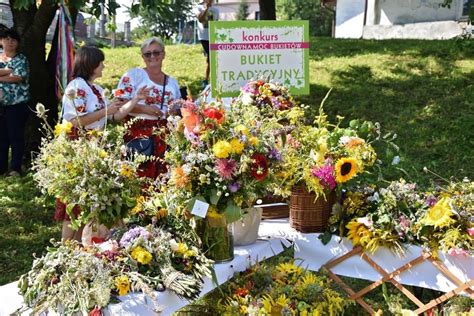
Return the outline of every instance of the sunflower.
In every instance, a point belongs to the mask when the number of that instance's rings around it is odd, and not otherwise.
[[[363,223],[360,223],[356,220],[358,219],[354,219],[345,226],[349,230],[347,234],[347,239],[352,240],[353,246],[357,246],[360,245],[364,247],[370,240],[372,235],[370,231]]]
[[[336,178],[336,182],[339,183],[343,183],[348,181],[354,177],[357,174],[358,170],[357,163],[356,159],[352,158],[342,158],[337,161],[337,162],[335,166]]]
[[[127,276],[123,275],[122,276],[116,277],[115,280],[115,284],[116,288],[118,291],[120,296],[123,296],[127,294],[130,290],[130,282]]]
[[[442,228],[448,226],[455,221],[450,217],[454,214],[453,213],[450,206],[451,200],[450,198],[444,197],[437,202],[426,214],[423,219],[422,222],[427,225],[434,226],[434,228]]]

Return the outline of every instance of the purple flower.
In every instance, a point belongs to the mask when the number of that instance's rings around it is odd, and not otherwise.
[[[311,172],[313,176],[317,177],[320,181],[321,185],[331,190],[335,188],[336,184],[336,183],[334,175],[334,166],[330,165],[325,165],[319,168],[315,167],[314,167]]]
[[[120,246],[125,247],[126,247],[137,238],[142,237],[146,240],[147,240],[149,236],[149,232],[144,228],[139,226],[136,227],[131,229],[126,232],[122,237],[120,241]]]
[[[282,158],[282,154],[276,149],[278,148],[272,148],[269,152],[268,154],[270,159],[274,159],[280,161]]]
[[[426,202],[426,203],[429,207],[433,207],[436,204],[437,200],[435,196],[431,195],[429,196],[428,196],[425,202]]]
[[[229,191],[233,193],[237,192],[240,188],[241,185],[237,182],[230,184],[228,186]]]

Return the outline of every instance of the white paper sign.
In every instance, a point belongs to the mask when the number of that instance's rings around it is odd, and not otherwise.
[[[194,205],[192,209],[191,214],[201,217],[201,218],[205,218],[209,207],[210,205],[207,203],[196,199]]]

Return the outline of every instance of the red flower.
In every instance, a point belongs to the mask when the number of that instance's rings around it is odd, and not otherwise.
[[[240,297],[244,297],[249,293],[248,289],[244,288],[239,288],[235,291],[235,295],[239,296]]]
[[[259,153],[252,154],[252,158],[253,162],[251,169],[251,175],[258,181],[264,180],[268,174],[268,164],[266,159],[264,155]]]
[[[85,91],[82,89],[77,89],[77,96],[80,97],[85,97],[86,95]]]
[[[102,313],[101,308],[96,306],[95,308],[88,313],[88,316],[102,316]]]
[[[134,90],[133,89],[131,86],[128,86],[124,88],[125,92],[130,93]]]
[[[96,237],[92,237],[91,240],[92,243],[95,244],[99,244],[105,242],[105,239],[104,238]]]
[[[224,120],[224,114],[222,110],[212,107],[207,107],[203,112],[205,116],[215,121],[216,121],[217,124],[221,124]]]
[[[124,83],[128,83],[130,80],[131,79],[127,76],[126,76],[122,78],[122,82]]]

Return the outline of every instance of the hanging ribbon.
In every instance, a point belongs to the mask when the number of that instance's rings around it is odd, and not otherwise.
[[[59,10],[57,26],[58,34],[58,40],[56,60],[56,70],[55,91],[58,98],[60,99],[67,85],[71,78],[73,65],[74,52],[73,25],[71,16],[68,7],[65,5],[64,0],[59,4]]]

